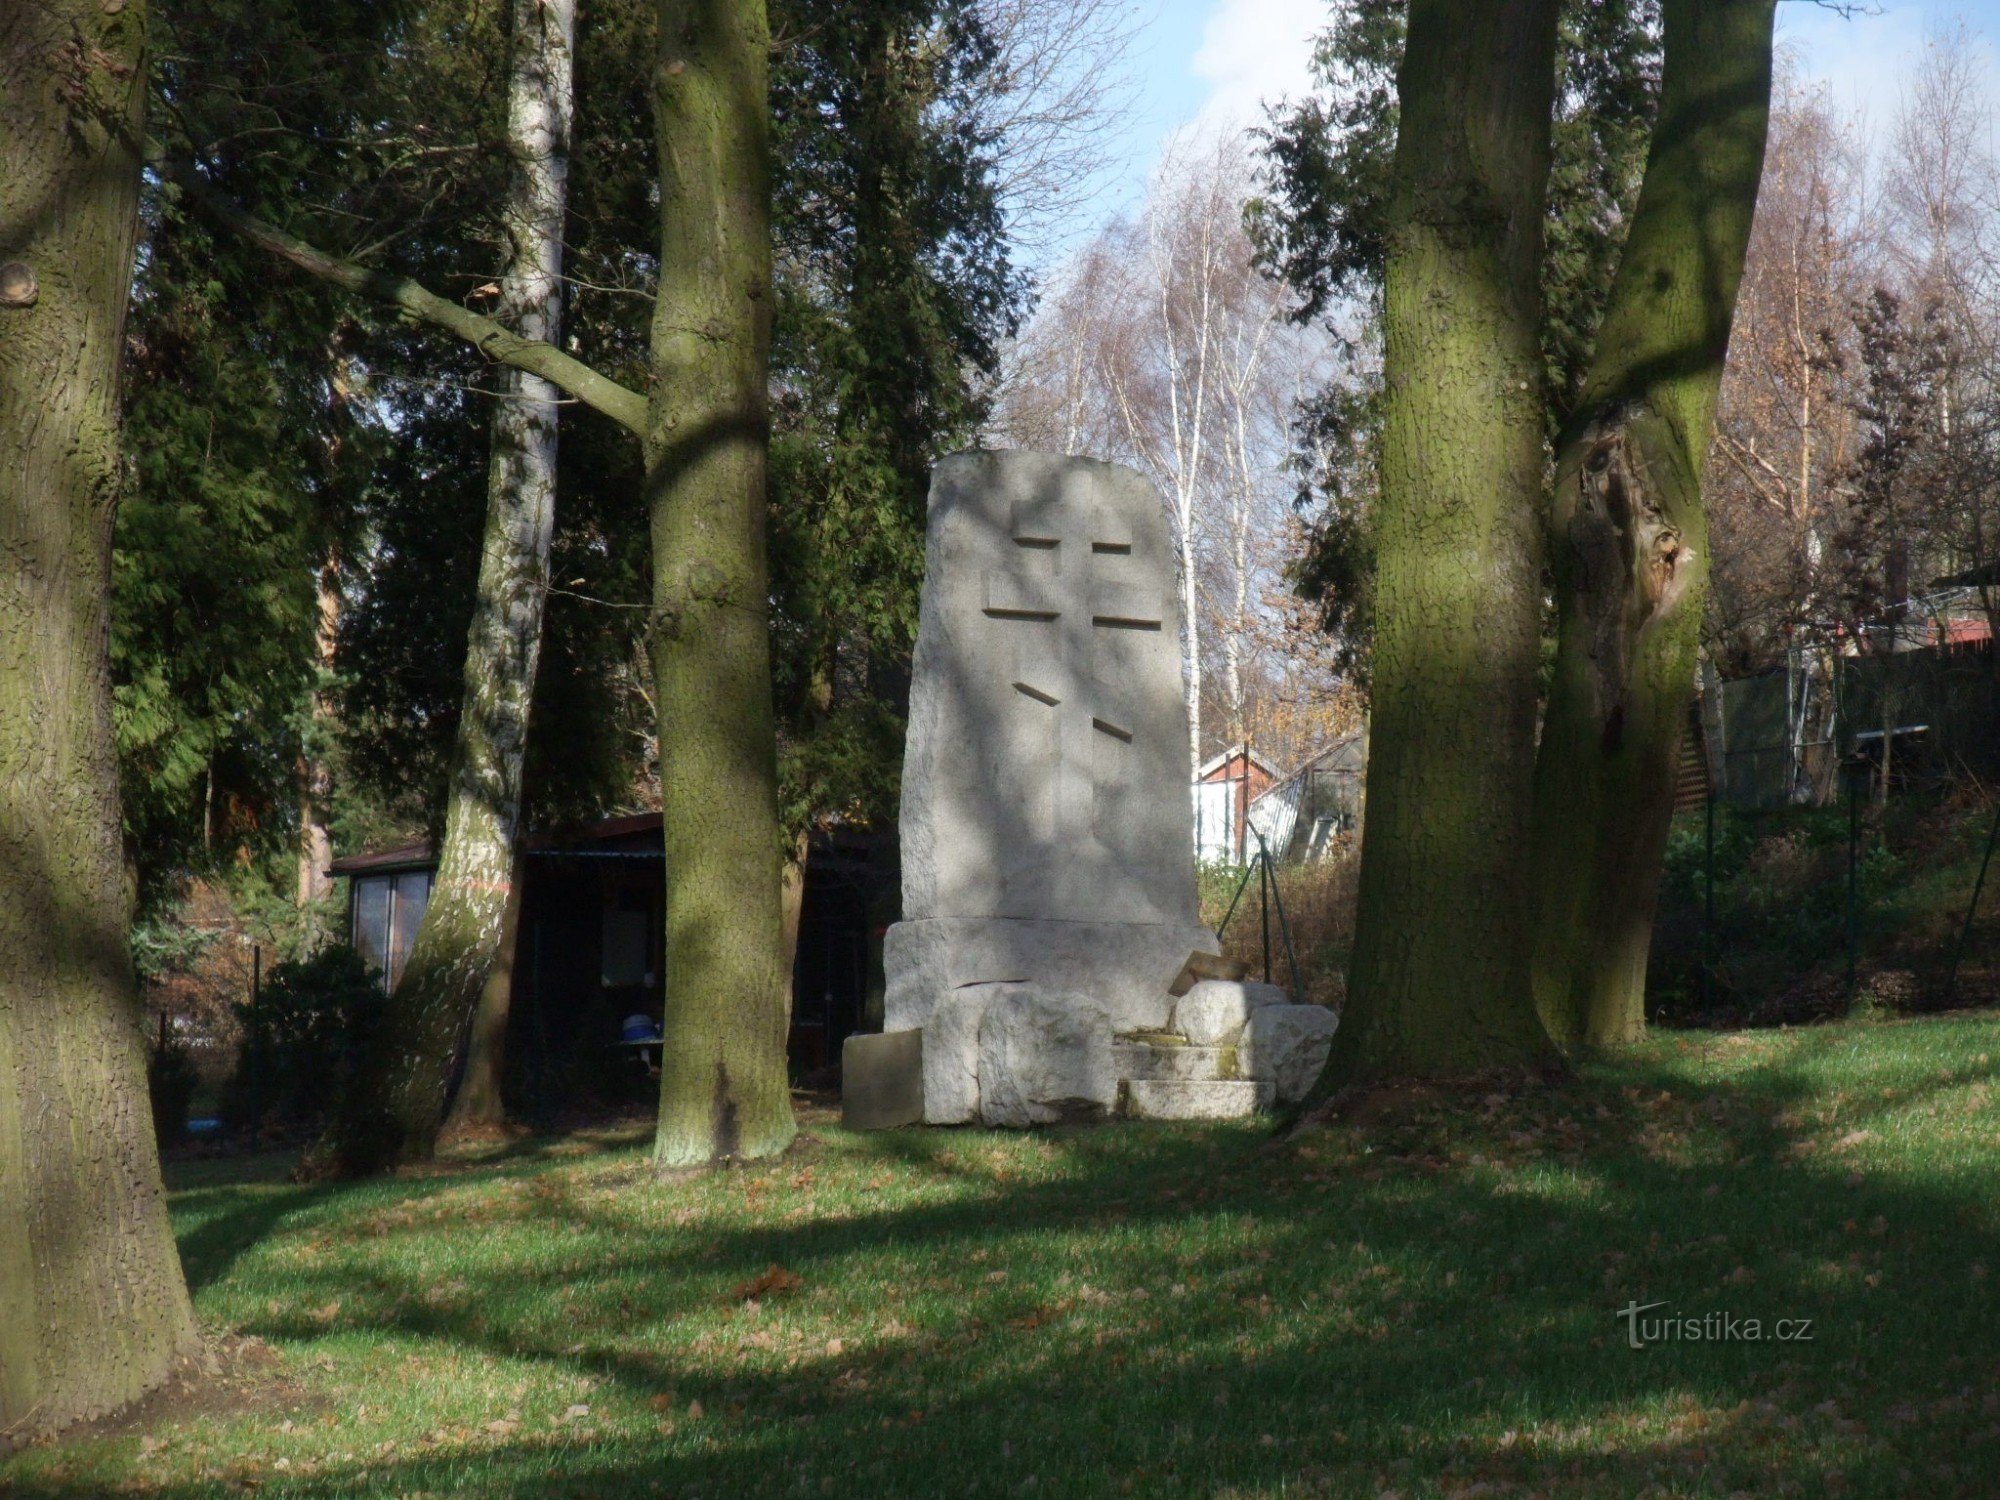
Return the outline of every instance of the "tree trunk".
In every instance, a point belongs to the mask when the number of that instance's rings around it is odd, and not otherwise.
[[[487,506],[477,593],[467,642],[462,703],[439,866],[419,931],[379,1035],[341,1113],[326,1166],[339,1175],[363,1175],[434,1154],[456,1044],[501,953],[514,869],[523,762],[543,623],[555,496],[558,407],[557,389],[534,373],[504,370],[492,421]],[[506,219],[510,256],[496,317],[528,339],[558,343],[575,0],[514,0],[507,138],[516,164]]]
[[[652,336],[654,382],[645,444],[654,572],[654,637],[666,868],[667,993],[656,1165],[666,1171],[777,1154],[795,1135],[786,1067],[787,987],[783,969],[774,717],[771,692],[766,545],[767,369],[771,310],[768,25],[763,0],[660,0],[655,98],[661,208],[660,280]]]
[[[1547,1039],[1517,984],[1524,927],[1520,893],[1532,780],[1545,452],[1538,331],[1541,228],[1548,173],[1556,0],[1509,0],[1477,7],[1413,0],[1398,86],[1400,109],[1385,286],[1385,384],[1372,731],[1357,929],[1348,1004],[1322,1088],[1383,1075],[1448,1075],[1546,1058]]]
[[[517,855],[504,911],[500,943],[473,1014],[467,1037],[464,1073],[449,1110],[445,1133],[503,1125],[506,1117],[503,1093],[506,1047],[524,875],[522,863]]]
[[[149,1107],[141,1016],[129,955],[107,655],[110,550],[120,462],[119,373],[136,233],[145,76],[145,5],[106,7],[97,0],[40,0],[0,7],[0,412],[0,797],[0,1448],[127,1405],[161,1382],[198,1343],[165,1207]]]
[[[1665,55],[1661,107],[1642,190],[1575,420],[1560,449],[1550,535],[1562,626],[1538,764],[1533,883],[1536,905],[1531,981],[1534,1001],[1552,1035],[1567,1045],[1593,1046],[1630,1040],[1642,1033],[1645,971],[1672,798],[1674,764],[1697,654],[1708,567],[1701,478],[1761,171],[1770,92],[1774,0],[1670,0],[1663,6]]]
[[[304,923],[307,949],[315,952],[328,937],[317,906],[331,892],[331,835],[324,818],[332,781],[324,762],[317,757],[317,741],[331,722],[332,712],[326,693],[316,686],[310,705],[310,730],[297,767],[299,794],[299,840],[295,901]],[[321,683],[326,682],[334,669],[340,608],[338,559],[330,555],[318,572],[316,592],[317,620],[315,647]]]
[[[792,850],[782,863],[780,903],[782,969],[788,997],[788,1013],[796,1011],[798,999],[794,986],[799,938],[810,854],[810,835],[802,831],[794,840]]]

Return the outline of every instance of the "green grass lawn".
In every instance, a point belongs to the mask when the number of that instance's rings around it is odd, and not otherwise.
[[[0,1468],[5,1495],[971,1496],[976,1495],[1992,1495],[2000,1485],[2000,1154],[1993,1094],[2000,1021],[1952,1018],[1733,1035],[1671,1034],[1548,1093],[1404,1097],[1298,1145],[1273,1149],[1258,1128],[1131,1125],[1030,1135],[961,1131],[852,1135],[815,1122],[799,1155],[769,1169],[656,1186],[638,1138],[554,1140],[422,1178],[336,1190],[285,1185],[281,1161],[201,1163],[174,1172],[174,1215],[199,1308],[209,1328],[265,1341],[276,1354],[260,1390],[210,1412],[21,1455]],[[1619,1307],[1662,1301],[1646,1318],[1762,1320],[1762,1341],[1672,1340],[1633,1350]],[[1810,1320],[1810,1340],[1776,1340],[1776,1320]]]

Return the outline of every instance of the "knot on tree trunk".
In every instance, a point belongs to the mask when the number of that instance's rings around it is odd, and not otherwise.
[[[1626,711],[1640,645],[1654,623],[1669,614],[1683,591],[1688,554],[1682,531],[1669,517],[1665,485],[1644,439],[1645,429],[1660,420],[1645,407],[1619,407],[1594,420],[1577,442],[1573,474],[1559,484],[1561,533],[1567,564],[1573,571],[1574,598],[1589,639],[1590,681],[1605,754],[1616,753],[1623,745]]]

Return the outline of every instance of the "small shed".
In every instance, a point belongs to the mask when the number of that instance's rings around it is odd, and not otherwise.
[[[510,1087],[535,1102],[561,1102],[582,1093],[603,1093],[632,1057],[614,1046],[628,1016],[663,1017],[665,1002],[665,866],[660,814],[646,812],[532,837],[525,844],[509,1026]],[[879,1022],[881,942],[899,887],[893,838],[842,829],[815,837],[809,851],[794,970],[790,1051],[796,1076],[807,1077],[836,1061],[845,1036]],[[437,858],[425,843],[333,860],[329,873],[348,881],[349,941],[381,976],[386,989],[399,981],[430,894]]]
[[[1250,837],[1249,807],[1281,778],[1278,768],[1256,753],[1246,742],[1237,742],[1208,760],[1198,769],[1194,786],[1195,808],[1195,837],[1197,858],[1206,863],[1244,864],[1254,852],[1254,840]]]

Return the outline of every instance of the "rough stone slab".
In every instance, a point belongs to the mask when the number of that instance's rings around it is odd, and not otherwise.
[[[884,1025],[895,1030],[928,1026],[932,1010],[946,995],[975,983],[1023,982],[1038,984],[1047,992],[1078,992],[1105,1009],[1116,1032],[1164,1028],[1174,1005],[1167,988],[1193,948],[1217,949],[1215,935],[1197,922],[1145,923],[934,918],[901,921],[887,929],[884,953],[887,982]]]
[[[946,457],[932,473],[918,637],[914,654],[900,821],[904,916],[1191,924],[1196,920],[1189,734],[1184,708],[1175,556],[1161,499],[1142,475],[1122,465],[1047,453],[978,451]]]
[[[1235,1048],[1161,1045],[1121,1040],[1113,1044],[1113,1067],[1115,1076],[1122,1081],[1190,1080],[1211,1081],[1234,1078],[1237,1060]]]
[[[924,1122],[942,1125],[969,1123],[978,1117],[980,1096],[978,1067],[980,1026],[987,1004],[1002,985],[974,985],[952,992],[933,1011],[924,1032],[923,1066]]]
[[[1313,1005],[1274,1005],[1258,1009],[1247,1022],[1238,1049],[1243,1072],[1249,1077],[1274,1082],[1278,1099],[1288,1103],[1304,1098],[1325,1065],[1339,1019],[1325,1007]]]
[[[854,1130],[890,1129],[922,1122],[924,1115],[924,1051],[922,1031],[849,1035],[842,1047],[842,1124]]]
[[[1027,984],[994,986],[980,1019],[978,1056],[979,1118],[986,1125],[1017,1127],[1103,1117],[1116,1100],[1116,1084],[1111,1065],[1111,1027],[1103,1011],[1083,996],[1059,992],[1047,993]]]
[[[1234,1043],[1253,1014],[1262,1008],[1287,1004],[1289,997],[1278,986],[1250,981],[1209,979],[1198,982],[1174,1004],[1173,1028],[1198,1046]]]
[[[1123,1085],[1124,1113],[1133,1118],[1161,1120],[1222,1119],[1245,1117],[1271,1106],[1275,1098],[1275,1087],[1267,1081],[1132,1080]]]

